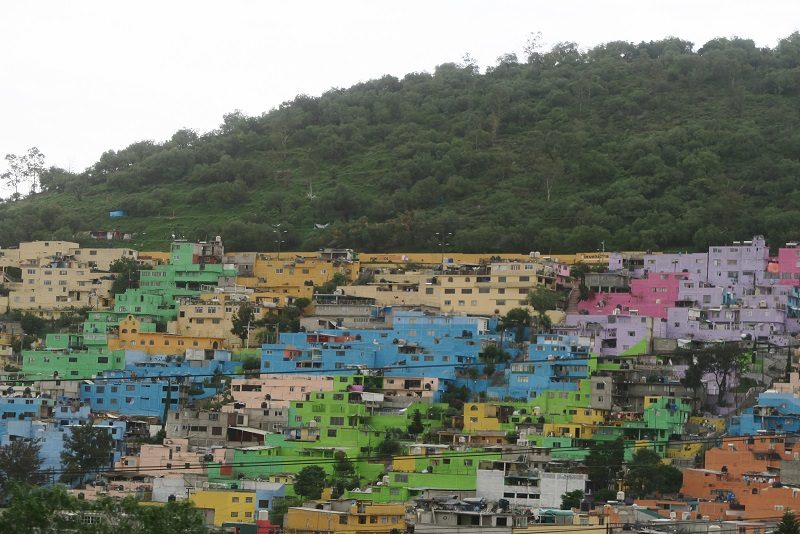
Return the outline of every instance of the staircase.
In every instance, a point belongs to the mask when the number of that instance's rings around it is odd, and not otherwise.
[[[568,314],[573,313],[571,314],[578,313],[578,305],[580,294],[578,283],[574,283],[570,291],[568,296],[567,301],[565,312]]]

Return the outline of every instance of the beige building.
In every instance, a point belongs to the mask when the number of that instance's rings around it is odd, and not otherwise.
[[[375,277],[376,281],[365,285],[342,287],[343,294],[376,299],[376,304],[384,306],[425,306],[434,307],[446,313],[462,313],[473,315],[505,314],[513,308],[526,307],[528,293],[538,287],[556,288],[567,278],[569,270],[565,264],[545,260],[515,261],[493,263],[489,265],[462,267],[456,271],[435,274],[418,272],[395,274],[377,273]]]
[[[53,317],[68,309],[86,307],[97,309],[108,307],[111,299],[110,290],[115,275],[93,269],[86,264],[76,261],[73,255],[48,258],[25,260],[20,264],[22,283],[10,284],[9,307],[13,309],[28,312],[44,317]]]
[[[20,253],[19,249],[0,249],[0,271],[2,271],[8,267],[19,267],[20,258]]]
[[[228,292],[224,287],[217,292],[205,294],[196,299],[182,299],[176,320],[168,324],[168,333],[186,336],[196,335],[224,339],[226,348],[235,349],[243,347],[242,340],[232,332],[234,317],[243,303],[248,302],[254,306],[255,319],[260,319],[271,313],[275,313],[294,303],[295,297],[286,294],[267,292],[257,292],[243,288]],[[255,326],[252,326],[248,342],[243,345],[257,346]]]
[[[112,263],[119,259],[124,258],[130,259],[136,261],[138,260],[138,251],[126,248],[77,248],[69,252],[78,260],[90,266],[102,271],[109,271]]]
[[[25,262],[37,262],[42,259],[53,257],[69,256],[73,250],[78,249],[80,245],[78,243],[65,241],[36,241],[32,242],[24,242],[19,244],[18,253],[18,259],[20,263]]]
[[[207,453],[192,451],[187,438],[168,438],[163,440],[163,444],[142,444],[138,455],[130,455],[122,456],[115,464],[116,469],[127,471],[134,471],[139,474],[149,474],[155,476],[161,476],[195,474],[205,474],[207,462],[224,460],[224,449],[215,449],[211,457],[207,457]]]

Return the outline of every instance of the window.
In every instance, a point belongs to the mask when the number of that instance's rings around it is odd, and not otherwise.
[[[407,483],[408,481],[408,474],[398,473],[396,474],[395,475],[395,482],[400,483]]]
[[[338,437],[337,436],[337,430],[335,429],[328,429],[327,432],[327,437],[332,438]]]
[[[472,294],[472,292],[473,292],[471,288],[463,288],[465,289],[461,289],[461,293],[464,294]]]

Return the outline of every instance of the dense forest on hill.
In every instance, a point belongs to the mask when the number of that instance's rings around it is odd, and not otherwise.
[[[108,151],[92,167],[77,175],[53,167],[41,175],[41,192],[0,205],[0,247],[31,239],[72,238],[80,231],[113,228],[137,233],[134,243],[145,248],[165,248],[172,233],[191,239],[222,235],[229,250],[268,250],[276,248],[276,235],[282,235],[283,249],[312,249],[322,246],[347,246],[369,251],[438,249],[437,232],[452,233],[447,246],[462,251],[558,251],[608,249],[693,249],[763,233],[773,245],[800,237],[800,34],[796,32],[771,49],[759,48],[747,39],[716,39],[698,47],[677,38],[638,44],[612,42],[583,52],[571,44],[560,44],[548,51],[530,48],[527,57],[504,56],[483,74],[471,61],[443,64],[432,73],[411,73],[400,79],[389,76],[314,97],[302,95],[258,117],[229,113],[218,130],[201,135],[183,129],[161,144],[143,140],[119,151]],[[110,221],[109,210],[126,210],[128,218]]]

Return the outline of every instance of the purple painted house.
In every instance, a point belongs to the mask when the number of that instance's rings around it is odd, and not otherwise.
[[[649,305],[634,309],[637,314],[645,313],[666,319],[664,337],[700,341],[735,341],[747,335],[782,346],[786,346],[790,334],[798,332],[798,320],[787,316],[787,304],[794,284],[800,284],[800,248],[792,243],[781,249],[778,259],[771,259],[765,239],[756,235],[752,240],[739,242],[724,246],[712,246],[704,253],[645,254],[643,266],[630,273],[642,280],[660,279],[671,272],[675,276],[684,275],[677,282],[677,297],[673,288],[663,289],[656,283],[631,282],[631,294],[626,296],[615,293],[598,293],[581,308],[591,313],[598,303],[616,301],[645,302]],[[609,261],[609,269],[619,271],[623,265],[622,255],[612,254]],[[632,306],[618,306],[615,314],[627,314]],[[578,320],[568,318],[568,325]]]

